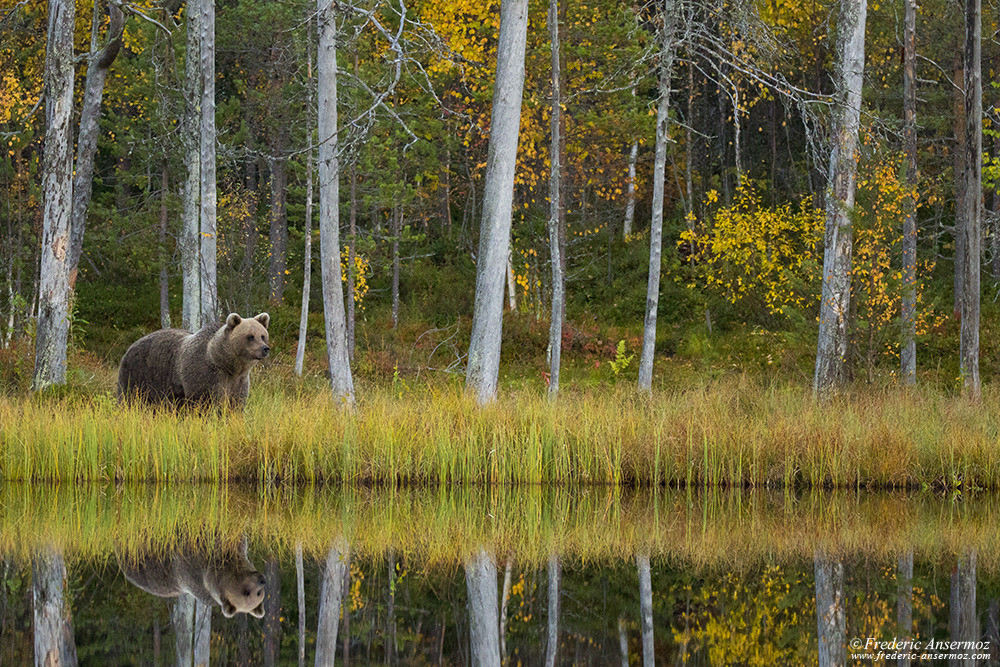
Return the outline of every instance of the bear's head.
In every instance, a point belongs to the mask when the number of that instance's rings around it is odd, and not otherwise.
[[[257,361],[265,358],[270,351],[267,327],[269,323],[269,313],[263,312],[252,318],[242,318],[236,313],[230,314],[226,320],[225,330],[229,348],[245,363],[251,365]]]
[[[219,581],[218,600],[221,605],[223,613],[226,618],[231,618],[238,613],[247,613],[259,619],[264,616],[265,577],[257,571],[240,571],[223,574]]]

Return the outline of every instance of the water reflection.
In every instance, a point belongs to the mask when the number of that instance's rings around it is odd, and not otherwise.
[[[1000,591],[997,499],[944,500],[925,495],[892,497],[689,494],[634,495],[562,490],[500,493],[494,490],[379,492],[354,489],[249,500],[232,488],[207,499],[192,490],[158,490],[139,504],[141,491],[7,490],[0,495],[0,537],[14,530],[21,540],[3,544],[0,596],[0,663],[81,664],[395,664],[785,664],[908,663],[908,658],[870,643],[964,641],[995,657]]]

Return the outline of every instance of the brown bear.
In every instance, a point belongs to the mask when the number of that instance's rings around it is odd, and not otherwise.
[[[170,598],[189,593],[206,605],[220,605],[225,616],[230,619],[237,613],[246,613],[261,619],[264,614],[265,577],[255,569],[247,557],[246,540],[240,548],[225,549],[211,554],[196,548],[182,549],[169,553],[137,559],[118,556],[119,565],[126,579],[143,590],[159,597]]]
[[[241,318],[237,313],[230,314],[220,327],[206,326],[194,334],[178,329],[165,329],[150,334],[133,343],[123,356],[119,369],[117,392],[120,399],[138,399],[150,404],[168,403],[180,406],[185,404],[206,405],[212,404],[237,408],[242,406],[249,393],[249,370],[269,354],[268,335],[269,314],[265,312],[253,318]]]

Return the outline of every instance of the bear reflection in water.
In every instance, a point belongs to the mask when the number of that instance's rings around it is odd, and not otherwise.
[[[246,542],[239,548],[224,549],[211,552],[194,548],[184,548],[152,556],[137,558],[119,556],[119,564],[126,579],[143,590],[159,597],[172,598],[187,593],[207,605],[219,605],[227,619],[238,613],[246,613],[261,619],[264,614],[265,577],[257,571],[247,558]]]

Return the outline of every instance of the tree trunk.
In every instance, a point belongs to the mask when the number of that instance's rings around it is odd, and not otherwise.
[[[548,560],[548,615],[546,657],[545,663],[546,667],[554,667],[557,657],[559,638],[560,593],[561,573],[561,566],[558,556],[552,554]]]
[[[632,232],[636,200],[636,171],[638,148],[638,139],[633,139],[629,152],[628,177],[625,218],[623,228],[623,237],[628,237]]]
[[[979,642],[980,630],[976,604],[977,582],[977,555],[974,551],[959,556],[953,576],[950,603],[950,618],[949,627],[952,641],[961,642]],[[948,662],[952,665],[976,665],[976,660],[961,660],[953,659]],[[974,651],[965,653],[971,655]]]
[[[286,204],[287,182],[287,164],[284,158],[276,157],[271,160],[271,202],[269,235],[270,245],[269,270],[270,294],[269,300],[272,305],[276,306],[282,303],[286,277],[288,236],[287,208]],[[276,152],[285,150],[280,141],[271,149]]]
[[[965,165],[965,268],[963,274],[963,291],[960,348],[961,371],[964,393],[975,400],[980,399],[981,391],[979,368],[980,277],[981,255],[981,227],[983,204],[982,185],[982,88],[981,65],[981,0],[966,0],[965,80],[966,140]]]
[[[897,618],[898,636],[901,641],[906,641],[912,638],[913,584],[913,549],[899,555],[897,571]],[[897,660],[898,667],[908,667],[910,660],[901,653]]]
[[[278,663],[281,643],[281,620],[282,616],[281,603],[281,585],[280,568],[276,560],[269,560],[265,567],[265,576],[266,580],[264,606],[265,615],[263,619],[264,631],[264,664],[268,667],[272,667]]]
[[[512,260],[512,249],[509,247],[506,265],[506,272],[508,303],[509,310],[512,312],[516,311],[517,307],[516,294],[516,283],[514,275]]]
[[[864,63],[864,43],[866,16],[866,0],[841,0],[841,10],[838,25],[838,45],[839,61],[836,81],[833,132],[826,203],[826,223],[820,320],[814,381],[814,391],[822,397],[845,383],[849,336],[849,322],[853,241],[852,214],[855,198],[856,154],[859,126]]]
[[[470,648],[472,664],[485,667],[500,666],[500,656],[497,596],[497,576],[496,567],[491,557],[483,549],[465,562],[465,571],[468,595],[468,603],[470,626]]]
[[[177,665],[186,667],[192,665],[194,660],[194,647],[195,609],[197,601],[192,595],[185,593],[176,598],[171,609],[171,622],[174,630],[177,659]]]
[[[168,270],[169,254],[167,250],[168,224],[167,196],[169,184],[168,179],[168,163],[165,159],[161,166],[161,187],[159,233],[159,254],[160,264],[159,279],[161,328],[171,328],[171,321],[169,303],[169,281]]]
[[[200,35],[201,12],[198,2],[189,2],[185,7],[187,31],[185,65],[185,109],[184,130],[185,160],[187,171],[183,194],[183,221],[180,240],[182,283],[182,327],[189,331],[197,331],[201,325],[201,315],[200,204],[201,190],[199,138],[201,115],[201,88]]]
[[[563,322],[565,282],[562,269],[563,265],[559,240],[559,218],[562,207],[560,187],[561,171],[561,96],[560,87],[561,83],[558,0],[550,0],[548,18],[551,47],[552,98],[551,102],[550,183],[550,207],[548,225],[551,272],[552,276],[552,299],[550,311],[549,349],[550,375],[548,394],[553,399],[558,395],[561,363],[561,345]],[[626,225],[630,227],[631,221],[627,214]],[[631,204],[634,211],[634,189]]]
[[[817,619],[819,667],[838,667],[846,664],[846,621],[844,581],[844,568],[842,562],[817,552],[814,558],[816,603],[817,607]]]
[[[501,664],[506,663],[507,656],[505,636],[506,631],[507,611],[509,596],[511,588],[512,570],[512,561],[509,557],[506,561],[505,568],[502,592],[499,625],[499,635],[501,659]]]
[[[618,621],[619,645],[622,667],[629,667],[629,652],[628,639],[626,629],[625,617],[619,616]]]
[[[49,552],[35,557],[33,565],[32,586],[34,625],[34,660],[36,667],[48,667],[54,665],[62,667],[71,667],[77,664],[77,659],[70,607],[66,599],[67,591],[67,573],[64,559],[61,553]]]
[[[669,110],[675,42],[676,18],[676,0],[667,0],[663,10],[659,39],[660,44],[659,65],[659,90],[653,187],[652,213],[650,231],[650,252],[643,340],[639,367],[638,386],[641,391],[652,391],[652,374],[655,355],[656,325],[660,284],[661,254],[666,155],[669,132]]]
[[[903,239],[902,280],[903,284],[902,317],[901,375],[905,384],[915,384],[916,374],[915,318],[916,314],[916,248],[917,244],[916,221],[916,199],[907,202],[903,223]],[[904,0],[904,89],[903,94],[904,116],[904,144],[906,156],[905,183],[915,191],[917,185],[916,128],[915,29],[916,0]]]
[[[320,213],[320,246],[326,341],[332,392],[335,400],[349,406],[354,404],[354,388],[347,348],[345,312],[340,262],[339,233],[339,176],[337,110],[337,75],[336,46],[337,32],[333,4],[324,0],[317,0],[319,28],[318,68],[318,104],[319,160],[318,165]]]
[[[391,288],[392,304],[392,328],[397,330],[399,317],[399,272],[400,268],[399,264],[400,260],[399,251],[399,240],[402,224],[402,215],[400,206],[397,201],[393,208],[393,231],[392,260],[392,284]]]
[[[640,622],[643,652],[643,667],[653,667],[655,663],[654,629],[652,611],[652,595],[650,563],[648,554],[641,554],[636,557],[639,580],[640,608]]]
[[[502,0],[494,95],[486,173],[474,309],[466,382],[480,404],[492,401],[496,396],[499,368],[503,311],[504,271],[509,251],[514,182],[523,89],[528,9],[528,0]]]
[[[207,667],[210,662],[211,634],[211,625],[212,607],[203,603],[199,600],[194,599],[193,656],[194,667]]]
[[[303,370],[311,284],[312,227],[311,229],[313,198],[313,164],[311,150],[307,157],[306,180],[307,178],[305,214],[303,283],[299,333],[295,365],[295,373],[301,377]]]
[[[295,370],[296,374],[301,377],[303,370],[311,284],[312,225],[313,189],[313,154],[311,148],[306,154],[306,197],[305,212],[303,285],[300,318],[299,336],[296,355]],[[307,78],[309,82],[309,90],[311,90],[312,78],[312,25],[310,21],[307,27]],[[307,127],[312,128],[311,114],[307,112]],[[312,140],[311,130],[307,137],[307,142]],[[311,104],[307,104],[307,109],[312,109]]]
[[[80,124],[77,140],[77,151],[73,184],[73,198],[71,222],[71,237],[69,263],[69,281],[71,289],[75,286],[85,230],[86,216],[91,199],[93,182],[94,162],[99,131],[100,108],[108,70],[116,58],[121,47],[124,18],[121,10],[117,4],[109,4],[108,42],[99,52],[97,42],[101,23],[99,5],[99,0],[94,0],[92,20],[91,45],[83,100],[80,115]]]
[[[305,663],[306,633],[306,615],[304,581],[304,574],[303,551],[301,541],[295,547],[296,582],[297,596],[298,626],[298,663],[299,667],[304,667]]]
[[[954,230],[953,234],[955,247],[954,264],[954,293],[953,312],[956,317],[960,317],[962,309],[964,286],[964,276],[966,239],[964,231],[966,225],[967,215],[965,162],[967,150],[965,97],[966,89],[963,56],[956,54],[956,61],[954,65],[953,108],[953,129],[956,143],[953,162],[955,195],[954,214]]]
[[[349,361],[353,362],[355,347],[355,324],[356,318],[355,314],[356,266],[356,229],[357,207],[357,177],[356,164],[352,163],[350,175],[350,209],[348,249],[347,286],[347,344]],[[357,54],[355,54],[355,73],[357,76]]]
[[[203,326],[217,323],[220,318],[217,287],[216,182],[215,70],[215,9],[214,0],[202,0],[200,49],[201,55],[201,87],[200,173],[201,187],[200,200],[200,245],[201,277],[200,286],[201,322]]]
[[[323,576],[319,605],[315,663],[316,667],[334,666],[339,620],[342,602],[345,593],[344,584],[347,565],[347,550],[345,545],[330,546],[327,556]]]
[[[69,280],[70,215],[72,207],[72,139],[70,125],[72,115],[74,66],[73,52],[74,4],[65,0],[49,0],[45,64],[46,130],[43,164],[43,220],[35,365],[32,387],[36,390],[65,382],[66,362],[70,317],[71,286]]]

